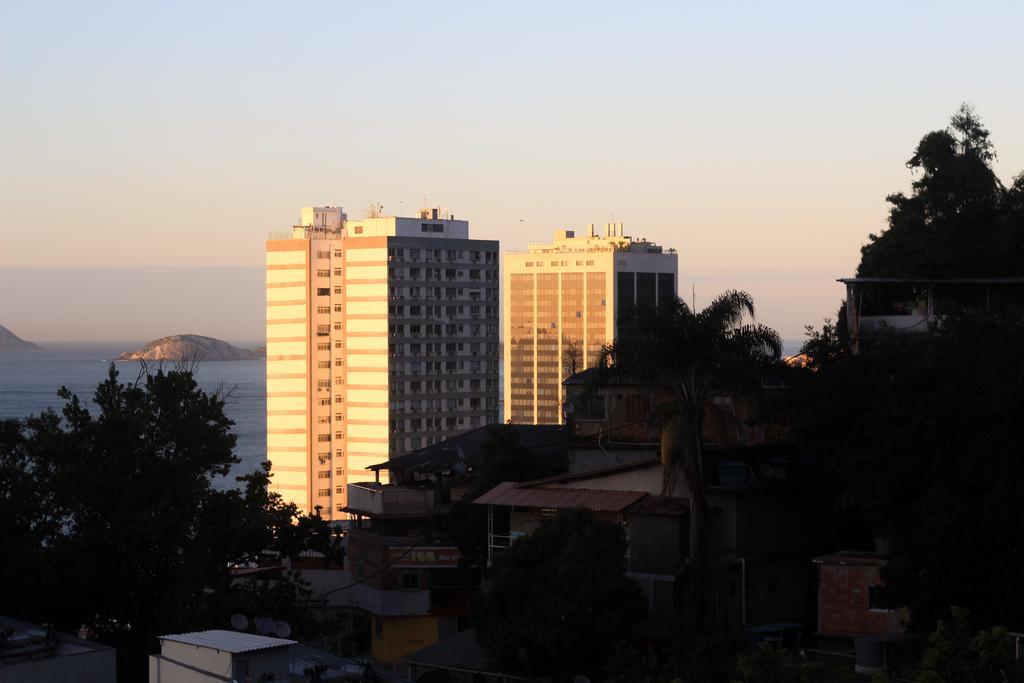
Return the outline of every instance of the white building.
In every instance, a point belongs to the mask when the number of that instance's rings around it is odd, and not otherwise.
[[[349,219],[339,207],[303,208],[299,225],[286,234],[272,237],[266,244],[267,358],[267,452],[273,468],[272,488],[306,512],[319,506],[328,520],[346,517],[346,484],[374,478],[368,466],[498,420],[498,242],[469,239],[469,223],[427,208],[414,218],[372,215],[363,219]]]
[[[160,636],[160,654],[149,656],[149,683],[200,683],[229,682],[246,683],[259,681],[268,683],[290,681],[291,648],[297,641],[226,630],[211,630],[198,632]]]

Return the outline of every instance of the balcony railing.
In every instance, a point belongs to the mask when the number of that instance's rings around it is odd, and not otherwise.
[[[434,491],[430,489],[416,489],[363,483],[365,484],[348,484],[348,505],[352,510],[374,516],[403,516],[428,515],[434,508]]]

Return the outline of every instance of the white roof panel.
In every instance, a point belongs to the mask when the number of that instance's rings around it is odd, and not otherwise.
[[[205,631],[160,636],[160,640],[166,640],[213,649],[234,654],[245,652],[272,648],[296,644],[297,641],[226,630],[209,630]]]

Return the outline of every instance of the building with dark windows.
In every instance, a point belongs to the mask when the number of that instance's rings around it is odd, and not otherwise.
[[[562,424],[564,396],[562,380],[594,364],[603,346],[615,338],[619,319],[633,314],[638,308],[654,307],[677,295],[678,264],[677,253],[645,240],[625,236],[622,223],[607,224],[604,235],[597,235],[592,224],[585,235],[577,236],[573,230],[556,230],[553,242],[531,244],[526,252],[506,252],[503,301],[504,311],[504,420],[520,424]]]

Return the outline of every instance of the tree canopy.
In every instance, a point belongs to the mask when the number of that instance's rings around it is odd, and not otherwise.
[[[847,523],[847,535],[839,540],[850,547],[870,545],[873,535],[890,539],[893,553],[883,572],[893,603],[908,606],[916,628],[927,631],[955,604],[967,606],[981,623],[1024,627],[1017,605],[1024,603],[1024,590],[1018,578],[1024,574],[1024,464],[1019,447],[1024,441],[1024,423],[1019,418],[1020,395],[1024,382],[1024,321],[975,316],[946,320],[941,329],[921,339],[894,335],[859,354],[796,378],[795,385],[804,399],[796,435],[805,448],[825,456],[833,471],[838,505]]]
[[[946,129],[930,132],[922,138],[907,165],[916,175],[910,195],[895,193],[886,198],[891,206],[887,229],[878,235],[872,234],[864,247],[857,275],[863,277],[987,277],[1024,275],[1024,174],[1018,175],[1007,189],[992,170],[991,163],[996,155],[989,133],[971,107],[965,104],[955,113]]]
[[[731,290],[718,295],[704,310],[694,311],[679,297],[654,309],[640,310],[635,319],[620,321],[620,335],[604,349],[598,361],[598,382],[620,379],[653,387],[662,387],[673,393],[676,400],[662,409],[661,459],[664,465],[663,495],[676,495],[680,469],[685,477],[690,504],[690,558],[694,569],[690,573],[690,607],[685,614],[694,627],[701,622],[704,531],[705,483],[703,468],[703,429],[706,403],[716,391],[752,392],[759,389],[766,366],[780,358],[781,339],[775,330],[749,321],[755,314],[753,298],[747,292]]]
[[[142,373],[134,383],[122,383],[114,366],[94,394],[95,413],[64,387],[58,392],[65,401],[61,417],[52,411],[22,420],[0,421],[0,544],[5,558],[0,565],[0,603],[9,614],[77,633],[81,625],[118,649],[119,679],[134,680],[144,676],[145,656],[156,648],[156,635],[223,626],[231,613],[246,605],[254,609],[272,599],[277,602],[274,615],[313,628],[300,603],[275,599],[278,592],[301,596],[302,587],[294,582],[270,587],[264,596],[259,585],[241,588],[231,586],[228,566],[257,559],[267,550],[282,556],[298,554],[304,547],[322,547],[331,533],[321,518],[302,516],[268,489],[269,466],[241,478],[241,488],[221,492],[212,486],[212,477],[226,475],[236,462],[231,420],[223,413],[224,396],[202,392],[188,367]]]
[[[567,678],[582,673],[599,680],[607,656],[614,642],[629,635],[633,626],[645,616],[646,604],[638,584],[626,575],[626,542],[623,530],[617,525],[597,519],[591,512],[580,509],[563,512],[548,520],[529,536],[518,539],[498,561],[494,572],[477,605],[476,616],[479,642],[501,670]]]

